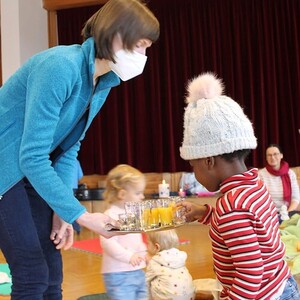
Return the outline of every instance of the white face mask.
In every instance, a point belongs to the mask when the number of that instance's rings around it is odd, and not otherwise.
[[[121,79],[122,81],[126,81],[141,74],[142,73],[145,66],[148,57],[135,51],[132,52],[121,49],[115,53],[115,58],[116,64],[109,60],[109,65],[112,71],[118,75]]]

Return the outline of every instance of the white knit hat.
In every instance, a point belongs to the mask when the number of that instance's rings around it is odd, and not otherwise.
[[[183,159],[189,160],[220,155],[227,153],[231,153],[237,150],[250,149],[255,149],[257,145],[256,139],[252,125],[250,121],[244,113],[239,104],[227,96],[223,95],[223,85],[220,79],[217,79],[215,75],[211,73],[204,73],[189,82],[187,89],[188,95],[186,99],[187,105],[184,116],[184,136],[182,145],[180,148],[180,154]]]

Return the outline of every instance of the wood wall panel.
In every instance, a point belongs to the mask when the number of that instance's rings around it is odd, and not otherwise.
[[[57,19],[57,11],[48,11],[48,44],[49,48],[54,46],[58,45],[58,38]]]
[[[58,45],[57,21],[57,11],[60,10],[64,9],[80,7],[84,7],[102,4],[104,4],[109,0],[54,0],[43,0],[43,8],[47,10],[48,12],[48,44],[49,48]]]
[[[46,10],[51,11],[56,11],[62,9],[72,8],[79,7],[90,6],[102,4],[106,3],[108,0],[61,0],[43,0],[43,6]]]

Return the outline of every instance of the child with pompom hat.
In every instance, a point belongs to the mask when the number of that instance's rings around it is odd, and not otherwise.
[[[220,299],[273,299],[300,299],[298,287],[284,259],[284,245],[280,238],[277,210],[264,184],[258,177],[258,170],[254,168],[246,169],[245,160],[251,149],[256,149],[257,143],[252,124],[239,104],[229,97],[223,94],[223,82],[212,73],[204,73],[190,81],[187,88],[188,93],[186,99],[187,105],[184,116],[184,133],[183,142],[180,148],[180,154],[183,159],[189,161],[194,171],[197,180],[209,191],[219,191],[222,195],[217,199],[215,208],[209,205],[196,205],[188,202],[180,203],[185,209],[185,216],[187,221],[197,221],[201,223],[210,225],[210,236],[212,243],[214,266],[217,278],[223,286]]]

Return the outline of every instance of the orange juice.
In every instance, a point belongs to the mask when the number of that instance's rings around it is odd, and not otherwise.
[[[149,222],[151,227],[158,227],[159,223],[159,209],[157,208],[151,208],[150,211],[150,218]]]
[[[163,226],[170,225],[172,224],[173,214],[172,207],[160,207],[158,208],[160,219],[161,225]]]

